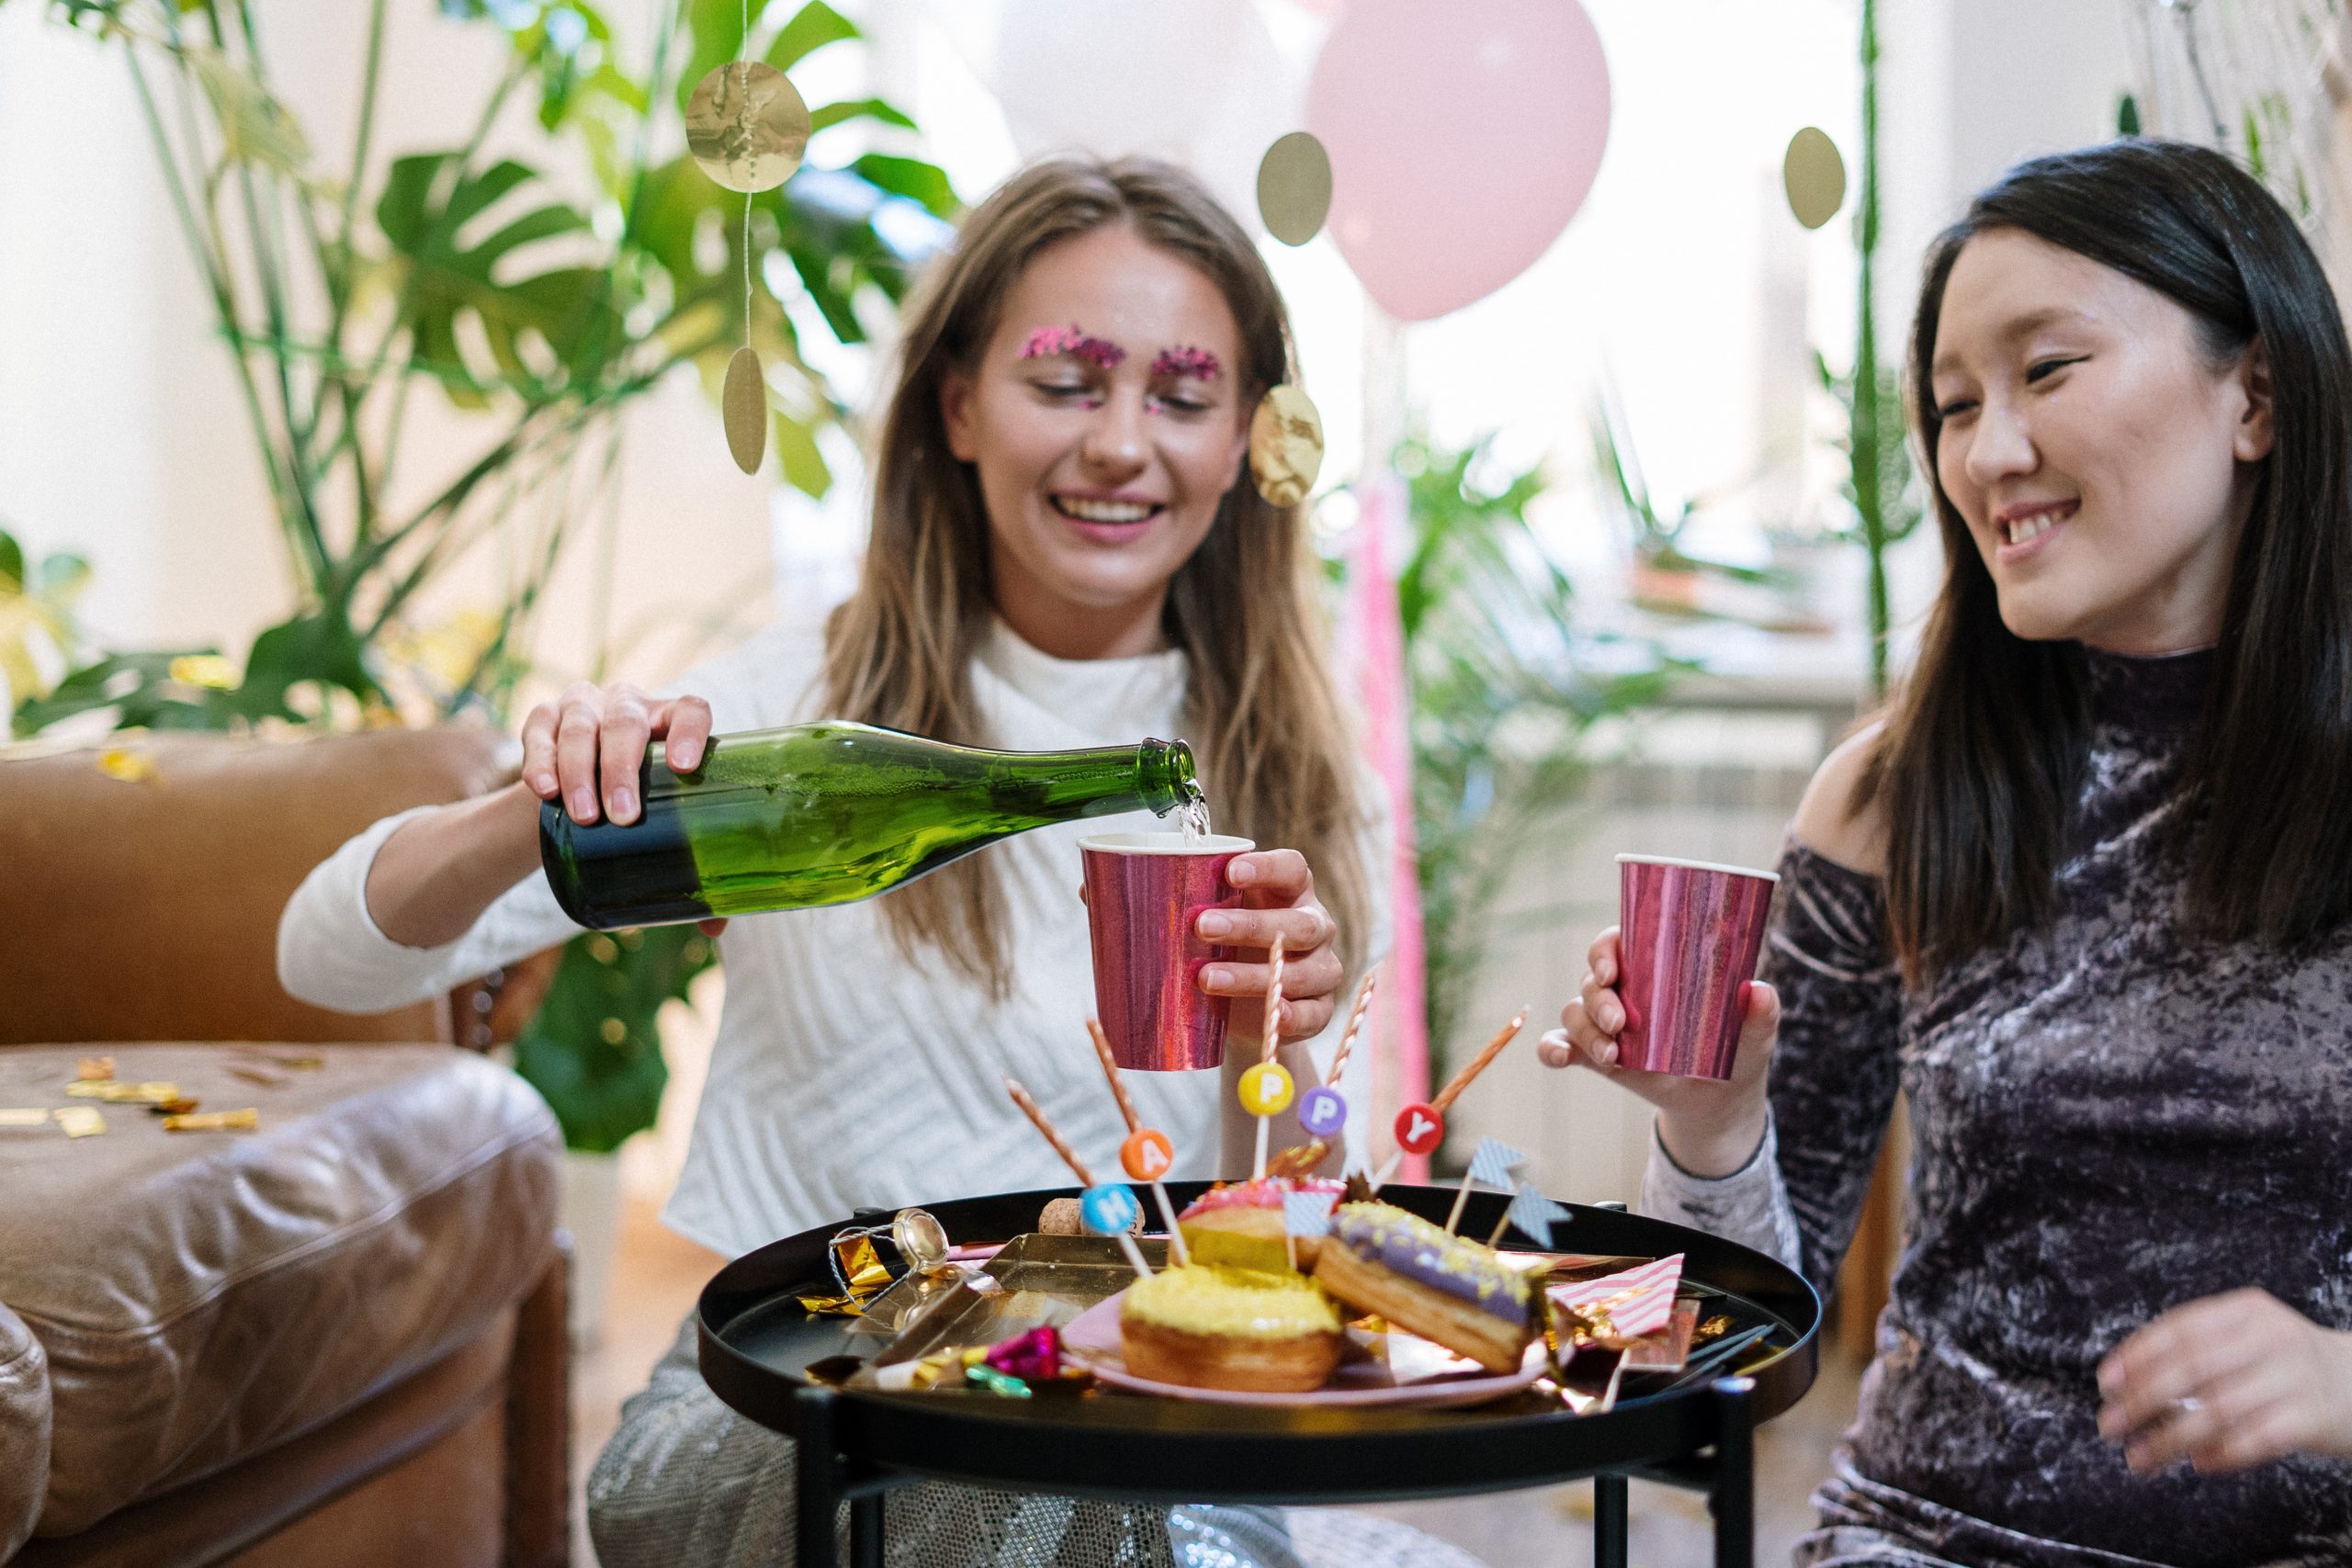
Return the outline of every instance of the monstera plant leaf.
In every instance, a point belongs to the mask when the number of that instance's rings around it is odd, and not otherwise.
[[[621,326],[606,270],[594,266],[557,267],[521,276],[518,252],[543,241],[588,231],[588,219],[564,202],[532,206],[478,239],[471,234],[491,209],[540,178],[535,171],[510,158],[478,172],[462,169],[456,152],[431,152],[396,159],[377,208],[378,223],[391,250],[403,321],[413,335],[414,361],[441,378],[452,400],[468,407],[486,406],[492,388],[503,385],[537,401],[594,382],[618,348]],[[460,321],[468,317],[477,325],[495,365],[472,365],[460,344]],[[553,363],[530,364],[533,339]]]

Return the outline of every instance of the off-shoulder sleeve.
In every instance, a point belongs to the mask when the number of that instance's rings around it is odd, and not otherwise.
[[[1800,1268],[1826,1293],[1852,1235],[1899,1087],[1900,979],[1887,943],[1883,890],[1878,879],[1832,862],[1792,839],[1779,862],[1781,877],[1759,976],[1779,992],[1783,1014],[1770,1077],[1770,1127],[1756,1158],[1730,1176],[1708,1180],[1679,1169],[1655,1141],[1644,1187],[1644,1211],[1758,1247]]]

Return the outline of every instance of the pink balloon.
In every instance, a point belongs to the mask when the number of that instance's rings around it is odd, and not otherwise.
[[[1403,321],[1430,320],[1480,299],[1524,271],[1557,237],[1590,189],[1606,141],[1610,113],[1609,77],[1598,31],[1577,0],[1450,0],[1441,7],[1418,0],[1350,0],[1324,43],[1309,85],[1306,124],[1324,143],[1333,169],[1333,198],[1327,224],[1344,257],[1378,304]]]

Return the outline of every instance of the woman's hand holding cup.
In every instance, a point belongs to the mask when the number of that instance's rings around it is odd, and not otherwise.
[[[1729,1081],[1639,1070],[1620,1065],[1619,1037],[1627,1023],[1624,1001],[1614,987],[1622,976],[1621,929],[1611,925],[1592,942],[1578,996],[1563,1009],[1560,1028],[1547,1032],[1538,1044],[1538,1058],[1552,1067],[1579,1066],[1599,1072],[1658,1108],[1659,1134],[1669,1155],[1685,1169],[1702,1178],[1728,1175],[1747,1162],[1761,1141],[1767,1122],[1766,1076],[1780,1021],[1780,1004],[1774,988],[1758,981],[1747,983],[1744,1014]]]
[[[1344,969],[1332,945],[1337,934],[1337,923],[1315,897],[1311,868],[1299,851],[1278,849],[1237,855],[1227,868],[1226,878],[1239,897],[1240,907],[1208,909],[1196,918],[1195,929],[1200,938],[1225,947],[1267,951],[1278,935],[1284,946],[1283,1005],[1277,1038],[1285,1042],[1313,1038],[1329,1022]],[[1263,1037],[1262,1011],[1269,964],[1234,960],[1216,962],[1202,968],[1198,983],[1204,993],[1231,998],[1229,1030],[1244,1039]]]

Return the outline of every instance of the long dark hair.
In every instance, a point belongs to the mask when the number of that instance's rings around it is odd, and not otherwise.
[[[1893,946],[1912,983],[2048,919],[2069,824],[2086,769],[2090,724],[2085,653],[2079,644],[2021,639],[2001,622],[1994,581],[1935,471],[1940,422],[1929,384],[1940,306],[1953,265],[1969,240],[1990,230],[2017,230],[2112,268],[2176,300],[2197,319],[2203,350],[2224,365],[2258,342],[2273,385],[2274,446],[2261,466],[2231,573],[2211,690],[2186,760],[2177,851],[2186,874],[2182,916],[2199,935],[2301,947],[2352,915],[2352,354],[2328,279],[2289,214],[2255,179],[2223,155],[2194,145],[2132,138],[2019,164],[1982,194],[1930,249],[1912,333],[1908,392],[1946,547],[1947,573],[1912,673],[1851,805],[1883,802],[1890,832],[1887,890]]]

